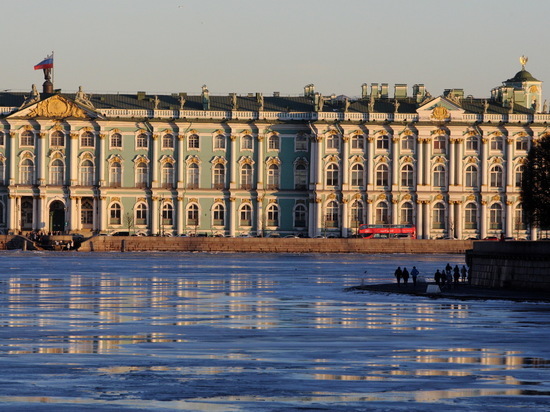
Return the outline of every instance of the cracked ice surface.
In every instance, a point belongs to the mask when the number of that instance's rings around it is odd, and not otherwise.
[[[547,303],[435,300],[411,296],[344,292],[344,288],[366,282],[391,282],[396,265],[419,268],[427,277],[447,264],[464,264],[461,255],[396,255],[132,253],[76,253],[2,252],[3,271],[0,280],[0,410],[117,410],[264,411],[313,410],[338,411],[411,411],[550,410],[550,350],[547,344],[550,307]]]

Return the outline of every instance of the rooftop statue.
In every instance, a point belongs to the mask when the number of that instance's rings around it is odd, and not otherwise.
[[[91,96],[87,95],[83,90],[81,85],[75,95],[75,102],[88,107],[93,108],[95,108],[90,100]]]
[[[39,93],[35,84],[33,84],[31,90],[30,96],[27,98],[25,98],[24,102],[21,107],[24,107],[40,101],[40,93]]]

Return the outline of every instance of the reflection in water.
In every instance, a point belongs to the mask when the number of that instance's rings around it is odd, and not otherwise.
[[[11,269],[0,282],[1,299],[0,352],[8,362],[6,372],[21,384],[17,389],[0,385],[0,402],[57,403],[70,402],[97,405],[105,399],[127,406],[136,406],[135,399],[145,400],[152,409],[162,400],[162,407],[201,410],[244,410],[234,405],[244,405],[251,410],[268,409],[264,403],[301,405],[338,403],[349,406],[366,402],[459,402],[464,398],[480,398],[486,406],[489,398],[501,396],[548,396],[544,389],[550,377],[550,356],[539,347],[546,333],[539,326],[548,322],[547,313],[530,304],[502,302],[457,302],[402,296],[345,293],[343,288],[360,282],[367,266],[370,282],[390,281],[395,265],[414,265],[429,273],[453,258],[396,256],[388,257],[313,255],[248,255],[245,261],[240,255],[174,254],[52,254],[45,258],[30,254],[5,256]],[[41,398],[36,396],[35,381],[41,380],[48,389]],[[77,380],[79,389],[64,390],[66,380]],[[28,374],[17,362],[27,363],[34,373]],[[41,268],[39,273],[26,267]]]

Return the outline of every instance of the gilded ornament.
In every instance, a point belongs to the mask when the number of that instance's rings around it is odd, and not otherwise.
[[[447,108],[446,108],[442,106],[438,106],[433,109],[432,114],[432,118],[436,120],[445,120],[450,119],[450,113]]]
[[[387,196],[384,194],[380,194],[378,197],[379,200],[386,200]]]
[[[42,101],[37,104],[35,108],[30,111],[28,115],[30,117],[39,117],[62,118],[70,117],[81,118],[87,118],[86,113],[79,107],[73,103],[58,95]]]

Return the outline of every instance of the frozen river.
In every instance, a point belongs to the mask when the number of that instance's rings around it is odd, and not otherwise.
[[[411,296],[345,292],[344,288],[366,282],[389,282],[397,265],[417,266],[422,273],[431,274],[448,263],[463,264],[463,257],[454,255],[340,255],[144,253],[1,252],[2,270],[0,289],[0,410],[74,410],[299,411],[449,411],[550,410],[550,304],[541,303],[435,300]]]

